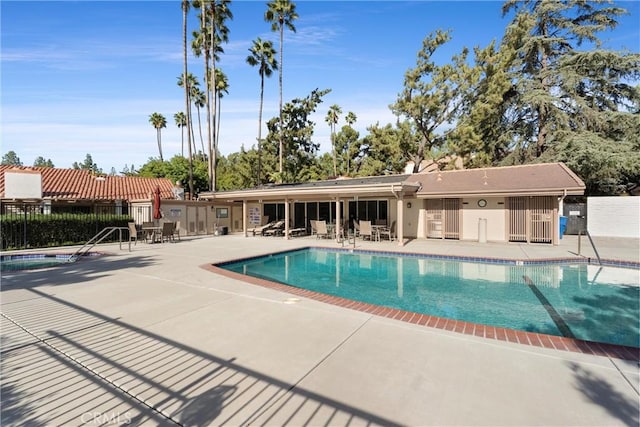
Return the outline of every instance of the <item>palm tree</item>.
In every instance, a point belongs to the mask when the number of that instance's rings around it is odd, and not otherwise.
[[[186,118],[184,112],[179,112],[175,114],[174,115],[174,119],[176,124],[181,130],[181,156],[184,157],[184,128],[186,125]]]
[[[149,121],[157,131],[157,140],[159,152],[160,160],[162,163],[163,159],[161,141],[161,129],[166,127],[166,119],[161,113],[154,112],[149,116]]]
[[[220,132],[221,106],[221,100],[223,97],[223,93],[229,94],[228,93],[229,84],[227,75],[219,68],[215,68],[215,77],[216,85],[215,90],[217,97],[217,115],[216,132],[217,138],[219,138]]]
[[[351,127],[357,120],[357,116],[352,112],[348,112],[346,116],[345,115],[345,120],[347,124],[347,125]]]
[[[215,192],[215,157],[217,148],[216,125],[216,105],[219,98],[216,94],[216,63],[219,59],[218,53],[222,53],[221,43],[228,42],[228,28],[225,24],[226,19],[232,19],[233,15],[229,8],[230,0],[199,0],[195,5],[201,9],[200,17],[200,31],[193,33],[194,39],[192,45],[195,55],[199,56],[204,52],[204,75],[211,77],[205,79],[207,87],[206,93],[207,123],[209,158],[208,164],[209,174],[209,189]],[[213,102],[213,108],[210,107]],[[211,60],[211,68],[209,64]]]
[[[257,180],[258,186],[261,182],[261,138],[263,103],[264,93],[264,79],[271,76],[274,70],[278,69],[278,65],[275,56],[275,51],[271,41],[264,41],[258,37],[253,43],[252,47],[249,49],[250,55],[246,58],[246,62],[252,66],[259,66],[258,71],[261,79],[260,92],[259,121],[257,143],[258,158],[257,173]]]
[[[283,172],[283,80],[283,35],[285,26],[291,31],[295,33],[296,29],[292,22],[298,18],[295,8],[295,4],[289,0],[273,0],[267,4],[268,8],[265,14],[265,21],[270,22],[272,31],[279,31],[280,39],[279,81],[279,171],[281,177]]]
[[[187,130],[191,136],[193,155],[197,151],[196,148],[195,134],[193,126],[193,119],[192,115],[191,102],[195,103],[197,101],[194,100],[198,93],[200,84],[196,76],[191,73],[187,73],[186,81],[186,85],[189,89],[188,97],[190,102],[189,106],[189,110],[187,116],[188,126]],[[180,87],[185,87],[185,79],[183,74],[178,77],[177,85]]]
[[[192,86],[191,96],[193,103],[196,107],[197,111],[198,125],[202,151],[203,155],[206,155],[207,151],[205,150],[202,132],[200,113],[200,109],[206,106],[206,97],[205,93],[201,91],[197,86]]]
[[[187,139],[189,150],[189,193],[191,199],[194,193],[193,176],[193,163],[191,147],[191,134],[189,125],[191,121],[190,101],[189,97],[190,93],[188,80],[184,85],[185,93],[185,103],[186,109],[185,118],[186,116]],[[187,57],[187,17],[190,6],[190,2],[187,0],[182,0],[181,7],[182,5],[183,19],[183,76],[188,76]]]
[[[335,128],[339,120],[339,116],[342,112],[341,108],[337,104],[333,104],[329,109],[325,121],[329,124],[331,131],[331,139],[333,160],[334,176],[337,176],[337,159],[335,139]]]

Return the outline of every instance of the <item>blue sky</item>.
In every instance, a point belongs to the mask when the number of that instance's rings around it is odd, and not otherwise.
[[[73,162],[82,162],[88,152],[103,171],[121,171],[125,164],[139,167],[158,154],[155,130],[148,121],[150,113],[159,112],[167,118],[167,128],[162,130],[163,156],[168,159],[181,151],[180,133],[172,116],[185,108],[182,93],[176,82],[182,71],[182,15],[179,1],[46,1],[39,1],[1,1],[1,152],[15,151],[25,165],[31,165],[37,156],[49,157],[57,167],[71,167]],[[378,122],[383,125],[396,120],[388,108],[401,90],[404,72],[415,64],[416,55],[425,36],[438,28],[451,30],[453,38],[437,55],[444,62],[463,47],[485,46],[493,39],[499,40],[509,19],[501,17],[502,1],[351,1],[297,1],[297,33],[286,32],[284,51],[284,101],[306,96],[315,88],[332,89],[312,119],[316,122],[315,141],[321,143],[321,152],[329,149],[329,127],[323,120],[330,105],[339,104],[344,114],[352,110],[358,118],[355,128],[365,135],[367,127]],[[272,40],[278,49],[278,36],[263,19],[266,1],[234,1],[231,6],[235,18],[229,22],[230,39],[219,64],[229,78],[229,93],[223,98],[220,150],[226,155],[256,143],[260,80],[257,70],[245,62],[251,42],[257,37]],[[617,31],[601,35],[607,47],[640,51],[639,2],[620,2],[631,14],[622,18]],[[278,79],[275,73],[265,84],[264,120],[278,115]],[[202,60],[190,57],[190,72],[202,77]],[[196,13],[189,16],[192,29],[196,27]]]

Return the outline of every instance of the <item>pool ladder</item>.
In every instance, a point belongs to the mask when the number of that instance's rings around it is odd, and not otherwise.
[[[112,234],[117,230],[119,234],[119,246],[122,250],[122,231],[124,230],[128,232],[130,230],[126,227],[105,227],[71,255],[69,259],[70,262],[75,261],[79,257],[86,254],[94,247]],[[131,251],[131,240],[129,240],[129,251]]]
[[[595,253],[598,260],[599,265],[602,266],[602,262],[598,252],[596,248],[592,238],[589,232],[585,228],[584,232],[587,236]],[[578,255],[581,255],[581,241],[582,231],[578,231]]]

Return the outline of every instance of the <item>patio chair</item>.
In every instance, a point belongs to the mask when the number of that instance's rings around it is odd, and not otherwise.
[[[171,241],[174,239],[173,234],[173,232],[175,225],[173,222],[164,222],[162,225],[161,237],[161,241],[163,244],[166,238],[167,241]]]
[[[354,227],[354,234],[357,238],[359,236],[360,232],[360,228],[359,221],[355,220],[353,221]]]
[[[266,224],[246,230],[252,232],[253,236],[257,235],[255,234],[263,235],[263,232],[268,229],[275,225],[277,221],[273,221]]]
[[[180,241],[180,231],[178,226],[178,222],[173,222],[172,239],[175,241],[176,236]]]
[[[396,221],[392,221],[391,226],[388,228],[383,228],[379,230],[379,234],[381,239],[385,236],[391,241],[395,240],[395,236],[396,232],[395,227],[396,229]]]
[[[360,221],[359,224],[359,234],[362,239],[368,238],[369,240],[373,240],[373,231],[371,221]]]
[[[263,230],[262,235],[265,236],[273,236],[282,235],[284,231],[285,225],[285,221],[277,221],[273,226],[267,229]]]
[[[328,238],[330,237],[326,221],[315,221],[316,229],[316,237],[319,238]]]
[[[143,235],[142,231],[137,229],[135,223],[133,222],[129,222],[128,225],[129,232],[130,236],[129,237],[129,241],[134,241],[134,245],[138,244],[137,243],[138,238],[143,237]]]
[[[310,220],[309,223],[310,221],[311,236],[313,236],[317,234],[317,229],[316,222],[318,221],[314,220]]]

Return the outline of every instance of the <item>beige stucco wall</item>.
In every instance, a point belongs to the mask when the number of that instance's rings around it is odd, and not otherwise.
[[[462,213],[462,227],[461,240],[473,240],[477,241],[479,237],[479,220],[482,218],[487,220],[487,241],[506,241],[505,204],[505,198],[463,198]],[[481,199],[486,200],[487,204],[485,207],[479,207],[477,202]]]
[[[404,235],[405,238],[414,238],[418,237],[419,226],[421,214],[420,213],[422,209],[424,201],[413,198],[414,199],[403,199],[403,205],[404,211],[403,215]],[[389,204],[397,205],[396,200],[391,200]],[[412,206],[409,208],[409,203]]]

